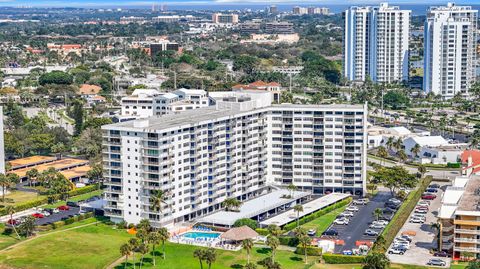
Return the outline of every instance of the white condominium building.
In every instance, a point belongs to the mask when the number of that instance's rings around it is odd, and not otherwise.
[[[133,92],[131,96],[123,97],[121,103],[122,104],[121,113],[122,117],[137,118],[145,118],[157,115],[161,115],[196,109],[209,106],[209,98],[207,93],[205,90],[193,89],[180,89],[173,92],[165,93],[161,93],[153,89],[138,89]]]
[[[411,10],[402,10],[397,6],[389,6],[385,3],[381,3],[379,7],[352,7],[345,11],[344,66],[344,74],[346,78],[352,81],[364,81],[369,78],[376,82],[390,83],[404,81],[408,80],[409,63],[408,56],[410,18]]]
[[[459,6],[449,3],[447,6],[431,7],[428,12],[425,24],[424,59],[424,89],[427,93],[432,92],[446,99],[453,98],[456,94],[460,94],[466,98],[469,94],[469,89],[475,78],[475,69],[477,34],[477,10],[472,10],[471,6]]]
[[[136,223],[147,217],[155,225],[166,225],[192,220],[221,209],[221,202],[228,197],[246,200],[254,197],[270,185],[288,185],[292,183],[302,189],[318,194],[333,192],[346,192],[361,195],[365,193],[366,165],[366,124],[367,106],[333,105],[324,106],[310,105],[270,105],[248,97],[236,94],[228,97],[218,97],[214,106],[181,113],[103,126],[103,155],[106,183],[105,197],[108,202],[105,208],[107,216],[116,221],[124,220],[130,223]],[[166,202],[161,211],[151,207],[149,198],[158,190],[167,191]]]

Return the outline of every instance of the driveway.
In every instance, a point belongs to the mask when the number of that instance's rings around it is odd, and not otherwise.
[[[386,190],[382,190],[377,193],[370,201],[367,205],[362,206],[358,206],[360,210],[351,218],[348,225],[338,225],[332,224],[331,228],[338,231],[338,239],[344,240],[345,244],[343,246],[338,244],[335,248],[335,253],[340,253],[345,250],[352,250],[353,248],[357,248],[356,241],[375,241],[375,237],[369,236],[364,235],[365,230],[369,228],[370,223],[374,220],[373,211],[377,208],[384,208],[384,204],[387,200],[391,198],[391,193]]]
[[[437,258],[441,259],[447,262],[447,269],[450,265],[450,258],[444,258],[434,257],[430,252],[430,250],[437,247],[437,242],[435,236],[435,231],[430,226],[431,223],[436,223],[438,211],[441,205],[441,198],[446,187],[450,183],[440,182],[432,182],[440,185],[441,187],[440,191],[436,194],[437,198],[431,201],[428,212],[426,215],[426,220],[424,224],[410,223],[408,220],[403,226],[397,236],[401,235],[402,232],[407,231],[415,231],[417,235],[412,238],[411,246],[410,249],[403,254],[405,255],[387,254],[391,262],[395,263],[417,265],[426,266],[426,264],[430,259]]]

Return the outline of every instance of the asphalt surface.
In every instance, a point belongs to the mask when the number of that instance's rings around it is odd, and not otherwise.
[[[40,226],[42,225],[49,224],[55,222],[60,221],[64,218],[69,218],[75,215],[79,214],[80,208],[78,207],[70,207],[69,210],[61,211],[57,212],[59,213],[54,213],[47,217],[41,218],[36,219],[36,220],[35,224]]]
[[[368,236],[364,235],[365,230],[367,229],[372,221],[374,221],[373,212],[376,208],[384,208],[384,204],[387,200],[391,198],[391,193],[388,191],[379,191],[375,197],[373,197],[367,205],[357,206],[359,209],[350,220],[349,225],[338,225],[332,224],[331,228],[336,230],[339,233],[338,238],[345,241],[345,245],[336,245],[335,249],[335,253],[340,253],[346,250],[351,250],[356,247],[356,241],[362,240],[374,241],[376,237]]]

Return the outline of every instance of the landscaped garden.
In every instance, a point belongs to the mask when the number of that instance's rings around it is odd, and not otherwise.
[[[344,206],[326,214],[302,225],[300,226],[307,230],[312,229],[316,229],[316,232],[317,236],[321,235],[332,223],[340,213],[342,213],[348,205],[344,205]]]

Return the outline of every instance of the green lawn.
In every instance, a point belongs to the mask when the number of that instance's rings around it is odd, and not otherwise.
[[[329,227],[339,214],[343,212],[348,205],[346,205],[326,214],[310,222],[306,223],[300,226],[308,230],[311,229],[316,229],[317,231],[317,236],[319,236]]]
[[[17,238],[15,233],[11,234],[6,234],[5,231],[5,224],[1,223],[0,226],[0,249],[3,249],[20,241]]]
[[[118,230],[101,223],[101,224],[84,227],[59,233],[48,234],[42,237],[36,238],[23,244],[8,248],[4,251],[0,253],[0,260],[3,265],[15,268],[53,268],[57,269],[66,268],[78,269],[103,268],[120,257],[119,250],[120,245],[127,241],[131,236],[123,230]]]
[[[35,200],[42,197],[36,193],[20,191],[14,191],[16,190],[12,191],[11,192],[11,193],[5,195],[5,202],[4,202],[0,200],[0,207],[2,206],[19,204]],[[0,199],[1,197],[1,192],[0,194]]]

